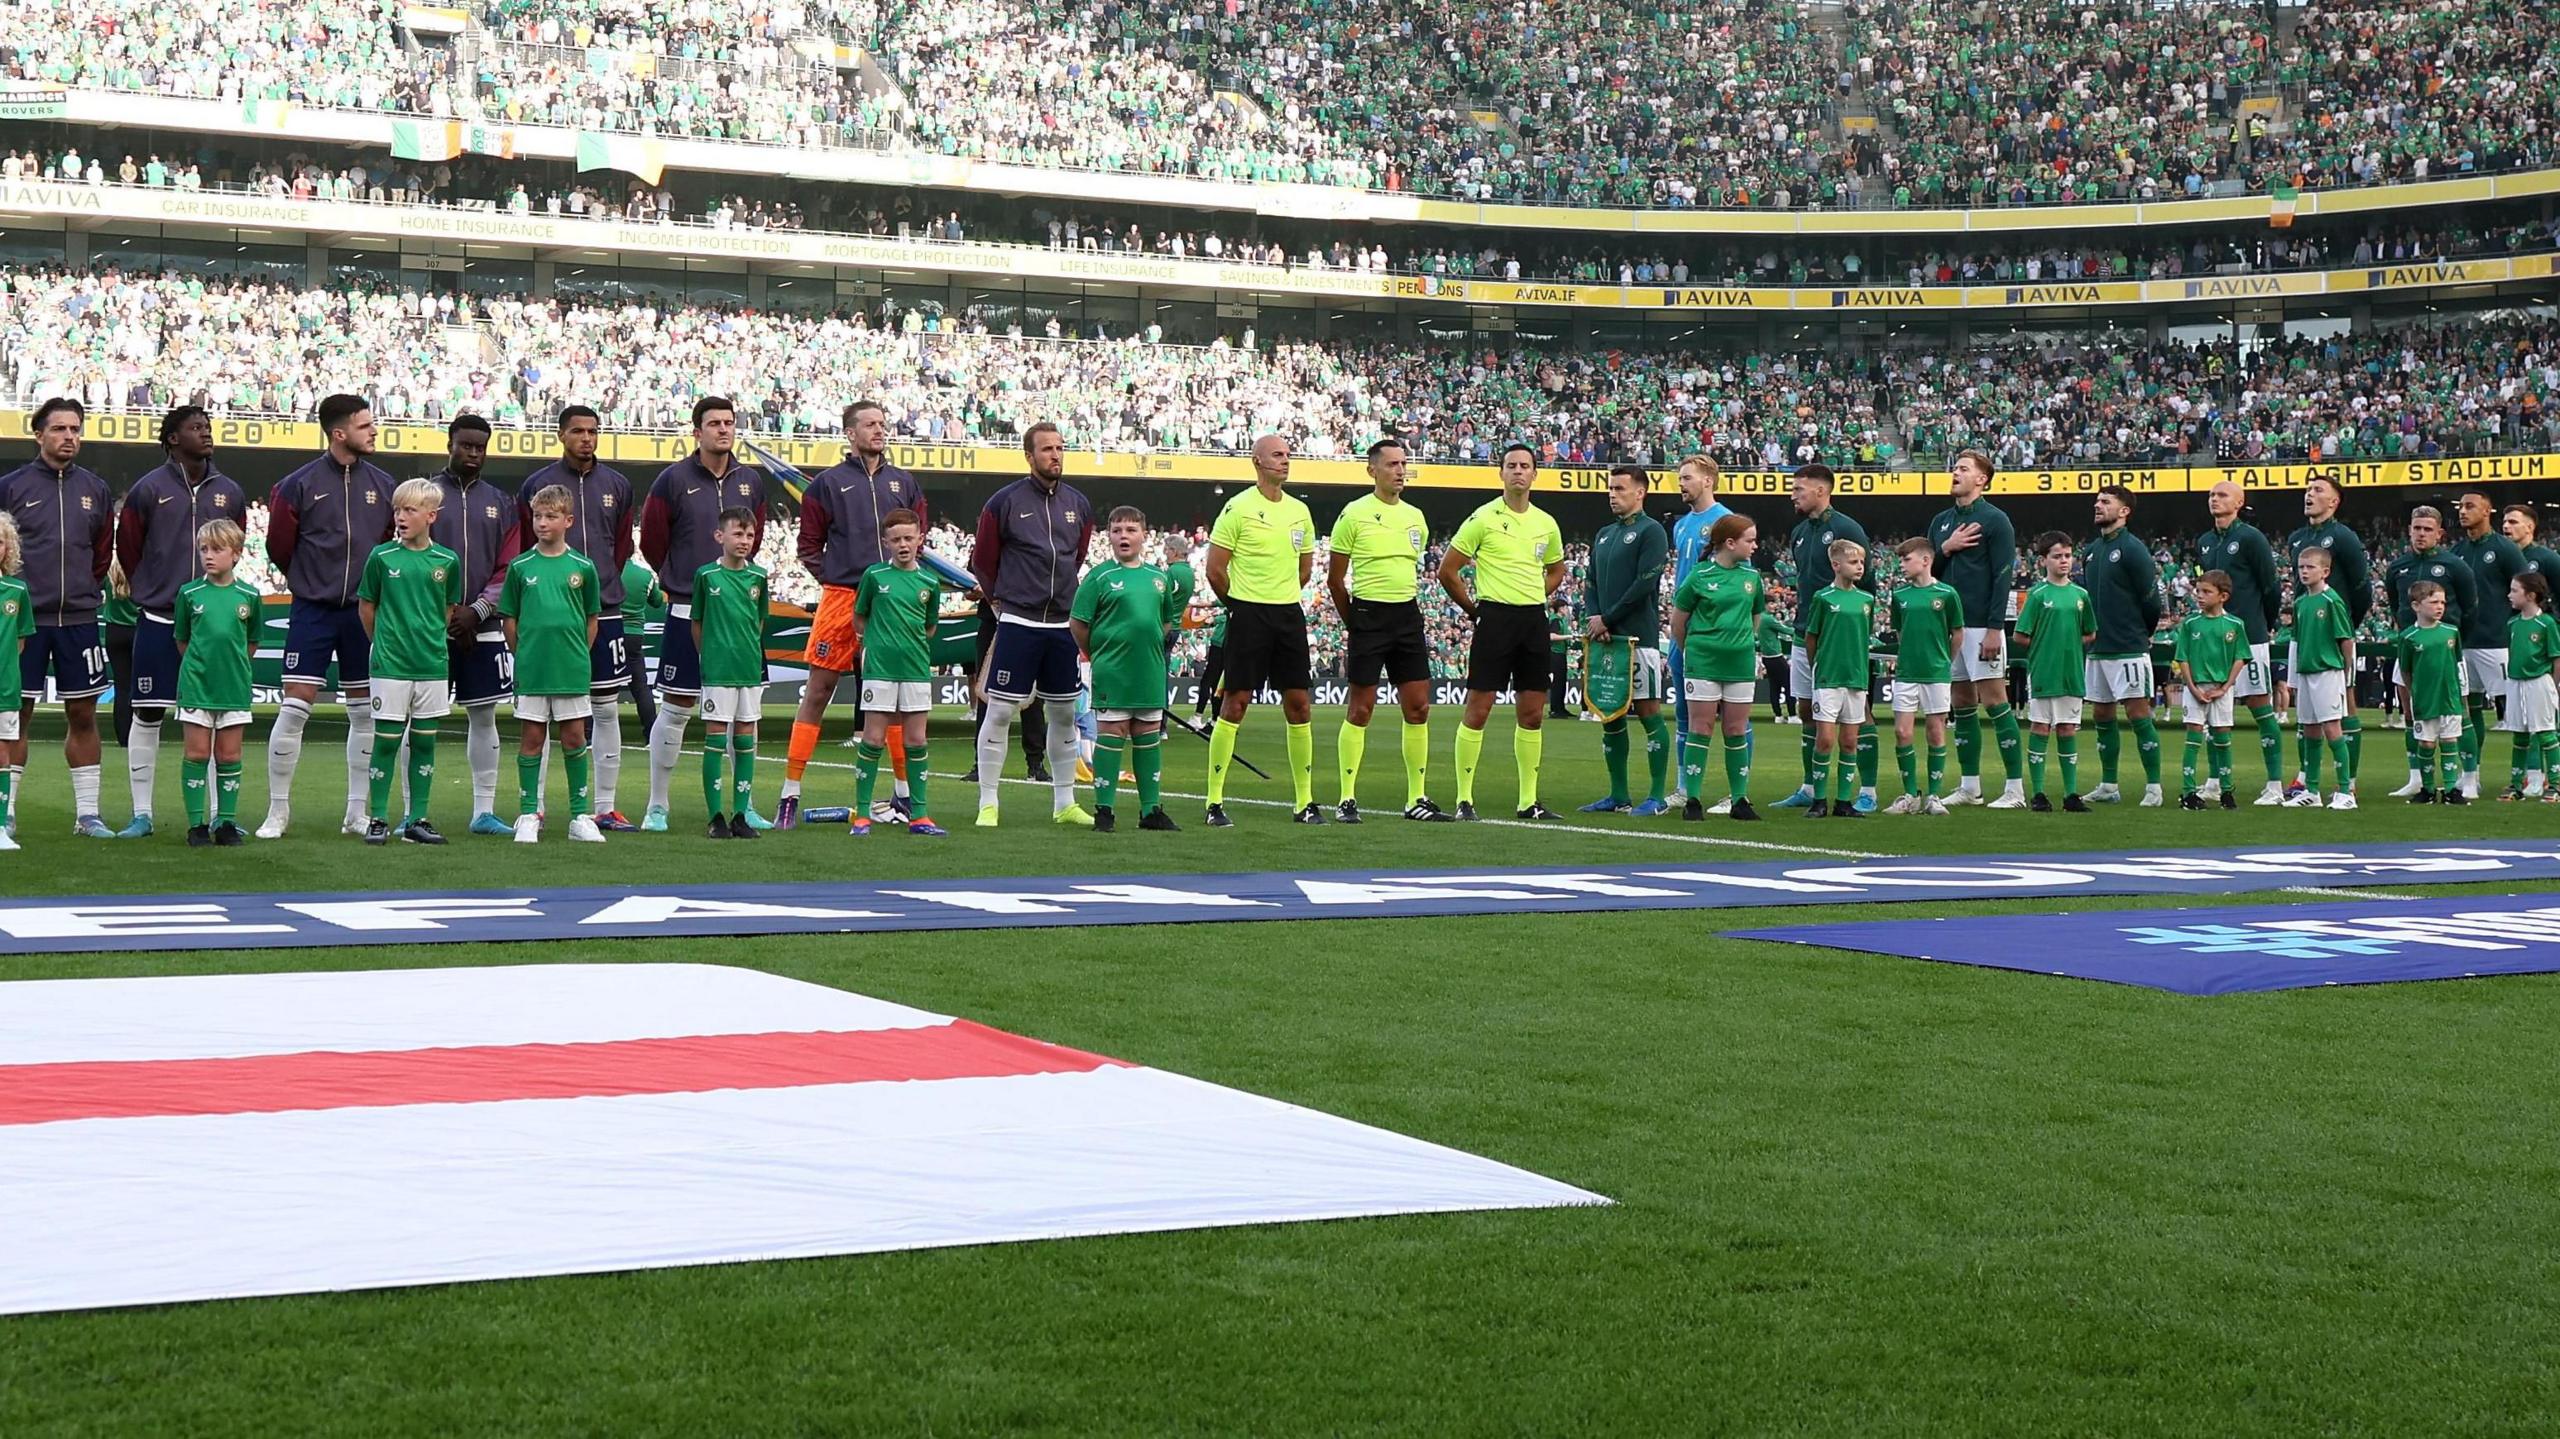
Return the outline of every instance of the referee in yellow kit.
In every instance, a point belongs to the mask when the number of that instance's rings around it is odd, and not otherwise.
[[[1443,558],[1437,578],[1452,600],[1475,621],[1466,680],[1468,696],[1456,741],[1458,819],[1475,821],[1474,780],[1483,744],[1483,731],[1500,691],[1515,691],[1519,819],[1532,820],[1559,818],[1537,801],[1551,649],[1547,603],[1566,575],[1561,531],[1552,517],[1529,502],[1538,464],[1536,452],[1527,444],[1513,444],[1501,456],[1502,496],[1478,508],[1462,523]],[[1472,562],[1474,585],[1460,571]]]
[[[1302,500],[1284,492],[1291,457],[1290,441],[1276,434],[1257,438],[1251,454],[1257,483],[1229,500],[1213,525],[1206,565],[1207,583],[1226,605],[1228,617],[1220,709],[1211,737],[1205,824],[1213,829],[1233,825],[1223,808],[1224,789],[1240,726],[1255,693],[1267,683],[1280,692],[1298,824],[1323,824],[1327,820],[1313,799],[1312,668],[1302,594],[1312,574],[1314,539],[1312,516]]]

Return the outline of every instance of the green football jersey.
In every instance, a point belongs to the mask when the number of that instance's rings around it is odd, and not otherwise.
[[[103,597],[100,613],[100,624],[109,627],[134,628],[139,622],[140,609],[129,596],[119,596],[110,589]]]
[[[1891,620],[1896,633],[1896,679],[1901,682],[1917,684],[1949,683],[1952,679],[1952,653],[1963,625],[1962,601],[1955,590],[1944,582],[1934,581],[1927,585],[1906,585],[1891,596]]]
[[[202,577],[182,587],[174,604],[174,639],[183,652],[177,694],[180,708],[219,713],[250,710],[253,702],[251,661],[261,617],[260,592],[236,578],[226,585]]]
[[[35,632],[34,609],[28,587],[22,580],[12,576],[0,576],[0,711],[15,712],[23,706],[21,660],[23,646]]]
[[[2247,646],[2247,626],[2244,620],[2227,612],[2218,616],[2196,613],[2180,623],[2174,637],[2173,662],[2185,665],[2190,681],[2203,686],[2217,686],[2229,683]]]
[[[358,589],[358,598],[375,606],[371,670],[375,677],[415,682],[448,681],[452,673],[447,623],[450,607],[463,601],[460,559],[451,551],[432,543],[419,550],[394,541],[377,546],[367,559]]]
[[[1177,624],[1182,614],[1186,612],[1192,599],[1197,594],[1198,582],[1194,570],[1188,562],[1174,562],[1162,567],[1178,602],[1173,608]]]
[[[1817,689],[1850,689],[1864,692],[1870,685],[1875,598],[1864,591],[1834,583],[1813,594],[1807,601],[1806,639]]]
[[[2553,674],[2555,658],[2560,658],[2560,623],[2548,611],[2531,617],[2516,615],[2510,618],[2508,629],[2508,673],[2511,680],[2520,681],[2536,679]]]
[[[733,570],[718,562],[702,566],[693,578],[690,622],[701,626],[699,653],[701,683],[707,687],[740,688],[761,686],[765,682],[764,645],[768,584],[766,572],[751,563]]]
[[[576,549],[564,549],[560,555],[546,555],[535,549],[523,552],[507,567],[498,602],[498,614],[516,620],[514,688],[522,696],[569,698],[590,694],[593,678],[590,622],[600,617],[601,587],[593,563]]]
[[[637,646],[648,618],[654,612],[663,611],[667,604],[667,597],[657,575],[635,556],[625,562],[623,569],[624,597],[620,611],[629,639]]]
[[[1348,556],[1347,586],[1354,599],[1384,602],[1409,602],[1417,597],[1420,567],[1427,543],[1427,524],[1418,508],[1400,501],[1391,505],[1379,501],[1373,493],[1355,497],[1340,513],[1329,537],[1332,553]]]
[[[1085,575],[1072,602],[1071,617],[1087,628],[1092,675],[1092,703],[1095,709],[1143,711],[1165,708],[1168,691],[1164,635],[1167,626],[1177,621],[1181,613],[1175,587],[1164,572],[1151,566],[1112,563],[1095,567]]]
[[[2086,645],[2096,634],[2096,615],[2090,595],[2077,584],[2045,582],[2033,587],[2022,606],[2015,628],[2026,649],[2030,698],[2048,699],[2086,696]]]
[[[2464,676],[2461,653],[2461,633],[2454,625],[2443,624],[2413,626],[2397,636],[2396,647],[2415,719],[2438,720],[2461,715],[2464,709]]]
[[[930,645],[939,614],[941,583],[934,574],[921,568],[903,570],[885,562],[868,567],[856,585],[855,613],[862,619],[860,663],[863,679],[903,683],[923,683],[931,681]]]
[[[2334,588],[2298,595],[2294,606],[2293,643],[2298,671],[2304,675],[2345,669],[2345,650],[2354,635],[2354,625],[2345,601]]]
[[[1757,651],[1760,656],[1772,658],[1782,656],[1787,652],[1792,640],[1792,631],[1786,622],[1775,615],[1763,611],[1757,626]]]
[[[1711,560],[1694,566],[1674,594],[1674,610],[1689,616],[1682,652],[1683,676],[1721,684],[1752,682],[1759,676],[1754,641],[1756,626],[1765,613],[1765,590],[1758,570],[1750,565],[1727,566]]]

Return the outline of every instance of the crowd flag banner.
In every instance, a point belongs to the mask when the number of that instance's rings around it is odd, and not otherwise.
[[[651,186],[660,183],[664,166],[664,145],[656,139],[642,136],[581,131],[576,135],[575,161],[577,171],[616,170],[632,174]]]
[[[21,1313],[1365,1216],[1608,1204],[1605,1197],[1490,1160],[1270,1099],[864,996],[748,969],[690,964],[562,965],[17,982],[0,1008],[0,1313]]]

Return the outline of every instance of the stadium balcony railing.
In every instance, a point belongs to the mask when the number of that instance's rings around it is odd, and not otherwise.
[[[2268,220],[2277,202],[2263,192],[2220,198],[1869,210],[1778,209],[1593,209],[1465,201],[1337,185],[1274,183],[1154,172],[1011,164],[917,150],[893,134],[846,132],[818,145],[614,131],[594,133],[623,143],[622,157],[655,168],[1021,194],[1318,219],[1438,224],[1520,230],[1777,238],[1797,236],[2006,234]],[[474,114],[420,115],[275,102],[179,98],[153,92],[11,84],[19,113],[56,122],[292,138],[388,148],[397,123],[454,122],[503,129],[515,156],[575,160],[583,131]],[[2297,216],[2398,210],[2560,194],[2560,166],[2367,186],[2305,190],[2292,204]]]

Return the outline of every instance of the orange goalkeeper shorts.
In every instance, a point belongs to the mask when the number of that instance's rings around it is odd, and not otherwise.
[[[813,618],[803,658],[809,667],[844,673],[858,670],[859,653],[854,626],[856,591],[848,587],[828,586],[823,589],[820,602]]]

